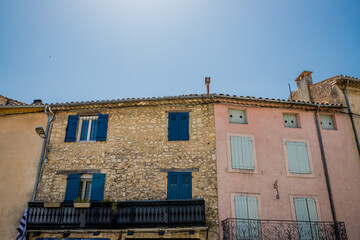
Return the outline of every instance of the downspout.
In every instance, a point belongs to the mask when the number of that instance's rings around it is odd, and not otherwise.
[[[338,224],[336,216],[335,209],[331,187],[329,175],[326,160],[325,154],[320,127],[319,123],[318,114],[319,109],[320,105],[317,105],[317,108],[315,112],[315,119],[317,130],[318,138],[321,152],[321,156],[323,165],[326,183],[328,192],[331,210],[334,224],[335,228],[335,235],[337,240],[340,240],[340,236],[339,231]]]
[[[38,183],[44,158],[45,151],[48,143],[49,135],[49,131],[50,125],[54,118],[54,114],[51,110],[51,108],[49,105],[45,105],[44,110],[46,114],[48,117],[48,123],[47,123],[45,139],[44,140],[41,154],[39,164],[35,182],[34,188],[31,201],[35,201],[35,199]],[[48,112],[49,109],[49,111],[52,115],[51,116]],[[46,154],[47,156],[47,153]]]
[[[349,80],[348,78],[344,89],[344,91],[343,89],[347,105],[349,111],[349,115],[351,120],[353,129],[355,136],[356,141],[359,154],[360,157],[360,148],[359,139],[357,133],[356,126],[354,122],[353,115],[349,102],[346,90],[347,87],[349,82]],[[341,80],[341,77],[340,78]]]

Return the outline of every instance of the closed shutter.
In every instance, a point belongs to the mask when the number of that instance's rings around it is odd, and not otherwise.
[[[92,183],[90,195],[90,202],[99,202],[103,200],[104,190],[105,178],[105,174],[93,174],[92,181]]]
[[[187,112],[185,113],[169,113],[168,118],[168,140],[170,141],[183,140],[189,140],[189,113]]]
[[[231,154],[232,164],[232,168],[235,169],[240,169],[253,170],[254,168],[253,158],[252,143],[252,139],[248,137],[237,137],[231,136],[230,139]]]
[[[311,173],[308,156],[307,148],[306,143],[298,142],[286,142],[286,146],[288,155],[289,167],[289,171],[292,173]]]
[[[181,173],[181,183],[180,188],[179,199],[191,199],[192,197],[192,180],[190,171],[185,173]]]
[[[79,119],[78,115],[69,115],[68,120],[67,128],[66,131],[65,142],[74,142],[76,139],[76,134],[78,119]]]
[[[285,114],[283,115],[284,121],[284,126],[290,128],[296,128],[298,127],[297,122],[296,115],[294,114]]]
[[[246,124],[246,119],[245,110],[241,110],[229,109],[229,122],[232,123]]]
[[[309,215],[307,205],[307,199],[297,198],[295,198],[294,201],[296,216],[297,221],[309,221]]]
[[[168,189],[167,198],[170,199],[178,199],[179,197],[179,193],[178,189],[179,187],[180,177],[178,173],[169,172],[168,175]]]
[[[296,214],[296,218],[298,222],[298,227],[301,240],[302,239],[311,239],[318,240],[322,239],[321,237],[321,233],[317,222],[318,218],[316,208],[316,204],[314,199],[299,198],[295,198],[294,201],[295,210]],[[308,221],[314,222],[316,223],[311,223]]]
[[[96,136],[96,141],[106,141],[107,136],[108,120],[108,115],[106,114],[99,114],[97,123]]]
[[[65,197],[64,201],[67,202],[73,202],[78,196],[80,180],[80,174],[69,174],[67,179],[67,183]]]
[[[332,116],[328,115],[320,115],[320,120],[322,129],[333,130],[334,130],[334,127],[333,120]]]
[[[256,197],[242,196],[235,196],[235,212],[237,220],[236,221],[236,231],[237,239],[259,239],[259,226],[257,221],[258,217],[258,212],[257,199]]]
[[[168,194],[167,192],[168,199],[191,199],[192,197],[192,181],[191,172],[182,172],[184,173],[178,172],[169,172],[168,175]]]
[[[249,218],[248,212],[247,201],[247,197],[245,196],[236,196],[235,199],[235,214],[236,218],[247,219]]]

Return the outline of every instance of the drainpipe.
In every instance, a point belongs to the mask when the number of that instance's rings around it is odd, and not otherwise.
[[[353,129],[355,136],[356,141],[359,154],[360,157],[360,148],[359,139],[357,133],[356,126],[354,122],[353,115],[349,102],[346,90],[347,87],[349,82],[349,80],[348,78],[345,86],[345,87],[343,91],[345,96],[346,101],[349,112],[349,114],[352,124]],[[341,79],[341,76],[338,78]]]
[[[51,110],[51,108],[49,105],[45,105],[44,110],[46,114],[48,117],[48,123],[47,123],[45,139],[44,140],[41,154],[39,164],[35,183],[31,201],[35,201],[35,197],[37,189],[39,178],[43,162],[44,158],[45,151],[48,143],[49,136],[49,132],[50,124],[53,120],[54,118],[54,114]],[[51,114],[51,116],[48,112],[48,109]],[[47,153],[46,154],[47,156]]]
[[[315,113],[315,118],[317,130],[318,138],[321,152],[321,156],[323,165],[325,178],[328,192],[331,210],[335,228],[335,235],[337,240],[340,240],[340,236],[339,231],[338,224],[335,211],[335,207],[334,205],[332,192],[331,188],[329,175],[327,166],[325,154],[320,127],[319,123],[318,114],[319,109],[320,105],[318,105],[316,110]]]

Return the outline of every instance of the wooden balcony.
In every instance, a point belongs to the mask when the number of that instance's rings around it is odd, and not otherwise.
[[[61,229],[116,229],[139,228],[166,227],[182,227],[205,226],[205,201],[202,199],[192,199],[190,200],[160,200],[138,201],[127,201],[116,203],[106,202],[108,203],[91,203],[90,208],[75,208],[72,203],[62,203],[60,207],[49,208],[45,208],[43,202],[28,202],[28,224],[27,228],[30,230],[37,230],[46,229],[50,230]]]

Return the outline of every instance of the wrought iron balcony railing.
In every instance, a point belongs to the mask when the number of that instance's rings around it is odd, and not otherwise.
[[[344,222],[337,222],[338,232],[338,237],[336,237],[335,230],[335,226],[333,222],[312,222],[298,221],[276,220],[268,220],[245,219],[230,218],[222,221],[223,236],[223,240],[346,240],[347,236]]]
[[[143,227],[182,227],[205,226],[205,201],[202,199],[193,199],[191,200],[166,200],[134,201],[128,201],[116,203],[91,203],[90,208],[74,208],[73,203],[62,203],[60,207],[56,208],[45,208],[43,203],[39,202],[30,202],[28,205],[28,230],[53,229],[121,229]]]

